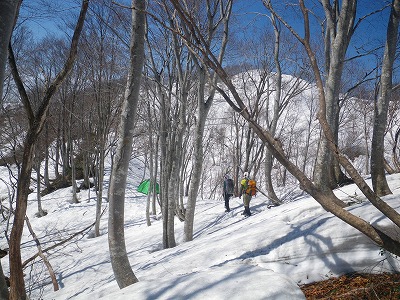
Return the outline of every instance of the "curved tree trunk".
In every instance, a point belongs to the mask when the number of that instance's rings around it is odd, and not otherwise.
[[[389,21],[388,22],[387,35],[382,68],[378,98],[375,104],[375,113],[371,152],[371,167],[372,183],[374,191],[380,196],[391,194],[391,191],[388,185],[385,174],[384,145],[384,139],[387,122],[387,114],[392,92],[392,84],[393,68],[396,52],[398,34],[400,7],[400,0],[393,0]]]
[[[29,188],[33,161],[33,151],[39,135],[44,126],[51,99],[59,87],[71,70],[76,57],[79,38],[81,33],[89,2],[88,0],[83,0],[80,13],[72,39],[69,55],[64,65],[63,69],[59,72],[54,80],[45,91],[41,104],[35,114],[18,72],[12,49],[10,43],[9,50],[9,61],[14,80],[16,84],[29,120],[29,127],[26,134],[24,142],[24,148],[21,167],[21,171],[19,175],[18,182],[16,204],[13,226],[11,231],[9,257],[10,263],[10,299],[15,300],[26,299],[25,285],[21,259],[21,241],[27,205],[28,196],[30,192]]]
[[[132,22],[130,48],[130,69],[128,75],[121,115],[120,122],[117,133],[119,137],[116,153],[114,159],[110,181],[109,194],[109,203],[108,238],[111,262],[115,278],[119,287],[123,288],[139,281],[133,273],[127,254],[124,233],[124,210],[125,192],[130,159],[132,150],[133,134],[139,97],[141,79],[144,62],[145,11],[145,1],[137,0],[132,0]]]

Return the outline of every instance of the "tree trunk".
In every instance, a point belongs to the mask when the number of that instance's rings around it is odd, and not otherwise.
[[[274,29],[275,38],[274,49],[274,59],[276,71],[276,84],[275,88],[276,92],[273,111],[273,115],[269,129],[272,135],[275,136],[279,115],[281,98],[282,86],[282,74],[281,67],[279,59],[280,43],[280,31],[278,27],[274,16],[272,14],[271,19]],[[266,187],[269,199],[275,203],[280,203],[280,202],[275,192],[272,181],[272,177],[273,157],[271,153],[266,146],[265,161],[265,171]]]
[[[193,238],[194,216],[195,208],[201,177],[203,165],[203,140],[205,123],[211,104],[212,100],[206,104],[204,100],[205,82],[206,70],[202,67],[199,71],[199,76],[198,103],[197,121],[194,142],[194,157],[193,174],[189,192],[185,216],[184,231],[184,241],[191,241]]]
[[[197,98],[197,119],[194,142],[194,159],[192,177],[185,216],[184,233],[184,241],[191,241],[193,238],[194,216],[197,197],[202,176],[204,156],[203,143],[205,125],[210,108],[214,99],[215,89],[213,86],[217,84],[217,76],[210,77],[211,83],[211,87],[207,101],[205,98],[207,66],[197,60],[195,54],[193,58],[199,67],[199,82]],[[228,26],[232,8],[232,2],[227,0],[226,7],[221,3],[220,20],[214,20],[216,14],[208,4],[207,7],[208,25],[212,25],[215,21],[217,25],[221,19],[224,28],[221,42],[220,51],[218,57],[218,61],[221,65],[224,56],[226,47],[228,40],[229,26]],[[207,39],[210,44],[213,39],[216,30],[219,26],[208,26]]]
[[[398,150],[398,141],[400,133],[400,127],[396,130],[395,139],[392,151],[392,156],[393,164],[395,165],[396,171],[396,172],[400,172],[400,164],[397,152]]]
[[[375,104],[374,114],[375,112],[371,152],[371,173],[373,189],[381,197],[392,193],[388,185],[385,174],[384,153],[384,139],[387,122],[387,114],[392,92],[392,86],[393,68],[396,52],[398,34],[400,7],[400,0],[393,0],[391,11],[388,23],[386,42],[383,61],[378,98]]]
[[[103,196],[103,190],[104,174],[105,152],[104,148],[105,143],[103,138],[102,138],[99,146],[98,161],[98,172],[97,170],[98,176],[98,189],[96,189],[96,196],[97,196],[96,200],[95,227],[95,237],[101,236],[100,235],[100,221]]]
[[[326,114],[326,118],[335,138],[334,142],[336,145],[338,141],[339,119],[339,96],[341,80],[346,52],[351,38],[354,31],[353,27],[355,19],[357,0],[346,0],[342,1],[340,11],[336,4],[332,7],[329,0],[323,0],[322,3],[327,21],[325,45],[327,78],[325,84]],[[314,179],[318,186],[328,189],[336,188],[343,176],[337,161],[332,154],[325,136],[324,135],[320,142]]]
[[[69,55],[64,65],[63,69],[59,72],[54,80],[45,91],[42,101],[35,115],[20,77],[17,69],[15,60],[10,43],[9,50],[9,61],[14,80],[16,84],[29,120],[29,126],[25,138],[21,169],[18,180],[16,204],[13,226],[11,231],[10,240],[9,264],[10,266],[10,300],[19,300],[26,299],[25,285],[21,259],[21,241],[27,205],[27,201],[30,191],[29,189],[32,170],[34,147],[37,142],[38,136],[42,129],[45,123],[48,109],[50,104],[50,100],[71,70],[77,53],[77,48],[85,17],[88,7],[89,0],[83,0],[79,17],[75,29],[71,44]]]
[[[158,179],[157,173],[158,175],[158,159],[159,147],[158,149],[159,141],[159,137],[157,134],[155,145],[151,155],[154,157],[154,173],[153,171],[154,176],[154,180],[155,184],[158,182],[157,177]],[[159,199],[158,195],[156,191],[156,185],[154,185],[153,190],[151,205],[152,209],[152,215],[156,215],[157,213],[156,207],[157,203],[158,198]]]
[[[74,146],[74,142],[71,138],[69,142],[70,146],[70,152],[69,150],[70,155],[71,171],[71,175],[72,195],[72,203],[79,203],[78,197],[77,194],[76,172],[76,167],[74,153],[74,149],[73,151]]]
[[[38,156],[36,159],[36,178],[37,182],[36,193],[37,197],[38,211],[36,215],[37,217],[41,217],[46,215],[45,211],[42,209],[41,200],[41,187],[40,168],[40,161]],[[37,150],[36,152],[38,152]]]
[[[109,191],[109,205],[108,238],[111,262],[115,278],[119,287],[123,288],[139,281],[133,272],[127,255],[124,234],[124,210],[125,192],[130,159],[132,151],[133,133],[135,124],[137,108],[139,99],[140,85],[144,60],[145,13],[145,1],[137,0],[132,0],[132,22],[130,48],[130,69],[128,75],[121,115],[120,122],[117,133],[119,137],[111,175]]]
[[[23,0],[5,0],[0,2],[0,35],[1,39],[0,40],[0,101],[2,104],[3,94],[3,85],[5,77],[5,71],[7,62],[8,48],[16,18],[18,14],[19,7],[22,1]],[[0,260],[0,299],[9,299],[9,292],[6,283]]]
[[[49,150],[50,144],[49,146],[48,129],[48,123],[46,123],[45,128],[45,157],[44,172],[43,177],[44,175],[44,183],[46,188],[50,188],[49,169]]]
[[[3,85],[5,77],[5,72],[7,61],[8,47],[11,37],[15,22],[18,15],[19,7],[23,0],[2,0],[0,3],[0,38],[1,36],[0,43],[0,102],[2,102],[3,96]]]

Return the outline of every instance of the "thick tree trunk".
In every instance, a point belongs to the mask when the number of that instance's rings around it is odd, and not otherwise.
[[[334,5],[332,7],[329,0],[323,0],[322,2],[327,20],[327,24],[325,44],[327,78],[325,84],[326,114],[326,118],[335,138],[334,143],[337,144],[338,140],[338,135],[339,99],[339,95],[342,73],[347,49],[354,30],[353,28],[355,19],[357,0],[346,0],[342,1],[340,10]],[[329,189],[335,188],[343,176],[337,161],[330,150],[325,135],[320,141],[320,143],[316,166],[314,179],[318,186],[322,188]]]
[[[391,191],[388,185],[385,174],[384,147],[384,139],[387,122],[387,114],[392,92],[392,84],[393,68],[396,52],[400,12],[400,0],[393,0],[390,16],[388,23],[387,34],[382,70],[380,80],[380,84],[378,98],[375,104],[375,114],[371,152],[371,167],[372,183],[374,191],[380,196],[391,194]]]
[[[5,77],[5,70],[7,62],[8,47],[16,19],[17,15],[18,15],[19,7],[23,0],[2,0],[0,3],[0,50],[0,102],[3,98],[3,85]]]
[[[19,7],[22,1],[23,0],[4,0],[0,2],[0,55],[0,102],[2,102],[3,96],[3,84],[5,77],[5,72],[7,61],[8,47],[11,37],[13,29],[18,13]],[[0,299],[9,299],[9,294],[0,260]]]
[[[140,85],[144,60],[145,15],[145,1],[137,0],[132,0],[132,28],[130,46],[130,68],[128,76],[118,133],[119,138],[116,153],[114,158],[109,190],[109,205],[108,238],[111,262],[115,278],[119,287],[123,288],[139,281],[138,280],[132,270],[127,254],[124,233],[124,210],[125,192],[130,159],[132,151],[133,133],[135,124],[137,108],[139,99]]]

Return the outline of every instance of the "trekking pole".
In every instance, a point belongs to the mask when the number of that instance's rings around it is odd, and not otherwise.
[[[276,206],[278,206],[282,204],[278,201],[274,199],[273,199],[266,194],[257,187],[256,190],[258,191],[265,196]]]

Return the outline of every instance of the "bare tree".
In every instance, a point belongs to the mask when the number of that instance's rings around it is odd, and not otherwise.
[[[349,211],[343,208],[342,202],[337,198],[333,192],[322,187],[316,185],[293,163],[288,158],[282,146],[281,141],[273,137],[270,132],[266,130],[254,120],[249,112],[248,108],[244,103],[230,78],[223,67],[218,62],[212,54],[212,50],[206,47],[208,46],[201,42],[201,36],[195,40],[201,43],[195,45],[203,54],[203,60],[212,70],[216,72],[225,85],[224,87],[217,86],[217,89],[234,110],[242,116],[250,125],[262,141],[268,145],[269,149],[280,163],[292,174],[298,179],[302,188],[308,193],[325,209],[363,233],[379,246],[397,255],[400,255],[400,241],[392,237],[358,216],[354,215]],[[271,12],[286,26],[287,26],[296,37],[304,46],[310,61],[314,73],[319,94],[320,108],[318,117],[325,134],[327,138],[330,149],[335,156],[371,203],[384,214],[398,227],[400,226],[400,215],[375,194],[373,192],[364,181],[345,156],[340,151],[334,142],[334,136],[326,119],[324,86],[317,63],[315,55],[310,44],[310,31],[308,10],[305,6],[304,1],[300,0],[300,6],[304,19],[304,39],[283,19],[270,7]],[[177,10],[179,18],[184,21],[184,12],[179,11],[179,6],[176,0],[170,0]],[[193,34],[200,34],[200,31],[192,31]],[[191,43],[187,39],[186,43]],[[229,90],[229,95],[225,90]]]
[[[94,102],[93,113],[92,118],[88,118],[90,125],[90,131],[93,135],[94,143],[90,150],[95,167],[96,193],[97,198],[96,205],[96,222],[94,233],[96,237],[100,235],[100,217],[103,198],[103,191],[105,160],[110,147],[108,140],[116,113],[114,106],[119,103],[119,85],[118,79],[124,76],[120,70],[125,70],[122,66],[125,57],[121,57],[128,46],[120,33],[120,27],[125,24],[125,13],[118,11],[118,7],[110,8],[105,1],[99,1],[94,3],[91,9],[91,15],[88,17],[86,30],[83,39],[83,45],[84,56],[82,60],[87,69],[86,80],[91,85],[87,87]],[[94,123],[89,121],[95,119]]]
[[[160,196],[163,220],[163,248],[176,247],[174,228],[175,216],[179,216],[180,221],[184,219],[184,210],[182,203],[184,188],[183,182],[185,181],[183,170],[185,163],[187,147],[187,141],[189,137],[190,116],[194,113],[194,93],[195,65],[192,56],[175,32],[168,30],[164,30],[165,26],[174,28],[173,8],[166,1],[162,1],[160,5],[156,4],[153,8],[153,19],[156,20],[155,26],[148,26],[162,32],[160,36],[154,35],[158,44],[151,48],[149,57],[157,91],[155,95],[159,102],[160,128]],[[152,46],[154,41],[150,40]]]
[[[378,98],[375,104],[375,113],[371,152],[371,172],[374,191],[380,196],[391,194],[391,191],[388,185],[385,174],[384,151],[384,139],[387,122],[387,118],[389,102],[391,100],[392,88],[393,66],[395,59],[397,45],[400,14],[400,0],[393,0],[392,2],[391,11],[388,23],[386,41],[379,87]]]
[[[207,117],[215,96],[215,90],[214,86],[217,80],[217,76],[213,75],[208,79],[211,83],[207,98],[206,95],[207,71],[207,66],[203,64],[203,61],[197,59],[198,52],[191,48],[193,57],[197,67],[199,76],[198,80],[197,97],[197,114],[194,141],[194,157],[192,174],[193,174],[189,192],[185,216],[184,233],[185,237],[185,241],[189,241],[193,239],[194,216],[197,197],[202,175],[204,156],[203,143],[205,126]],[[206,42],[210,45],[216,43],[215,36],[220,29],[219,23],[222,27],[221,44],[219,47],[218,61],[222,63],[228,39],[229,27],[228,26],[232,8],[232,0],[225,1],[207,1],[205,11],[207,18],[205,18],[206,26]],[[200,26],[200,21],[197,17],[189,13],[190,9],[186,10],[186,16],[192,23],[196,22]],[[191,34],[189,28],[184,27],[184,32],[189,35]],[[201,0],[195,5],[202,5]],[[201,8],[198,12],[203,11]]]
[[[130,48],[130,67],[128,75],[120,121],[117,134],[119,138],[113,164],[108,195],[109,203],[108,238],[111,262],[115,278],[119,287],[123,288],[139,281],[133,272],[127,255],[124,234],[124,208],[125,194],[129,162],[132,151],[133,133],[139,99],[140,86],[144,61],[145,13],[145,1],[139,0],[132,0],[132,16]]]
[[[55,93],[62,82],[71,70],[76,56],[78,43],[82,29],[89,2],[88,0],[83,0],[79,17],[74,32],[69,53],[66,61],[62,69],[48,87],[45,92],[40,106],[34,111],[18,72],[12,49],[10,43],[9,50],[9,61],[14,79],[21,97],[22,102],[27,114],[29,123],[29,127],[25,137],[24,148],[21,169],[18,180],[17,195],[17,207],[16,205],[14,220],[10,238],[10,252],[9,256],[10,266],[10,299],[14,300],[26,299],[25,286],[21,258],[21,240],[27,206],[27,201],[32,170],[34,149],[36,143],[39,135],[42,130],[45,123],[51,98]]]
[[[325,62],[325,68],[326,72],[325,81],[326,117],[333,133],[335,138],[334,142],[337,144],[338,136],[339,97],[343,68],[347,49],[356,26],[355,22],[357,1],[342,1],[341,4],[335,0],[332,5],[330,0],[321,1],[325,14],[326,23],[324,40]],[[314,179],[319,186],[324,186],[331,189],[336,187],[342,180],[342,173],[338,164],[332,153],[329,149],[328,142],[323,135],[320,143],[314,175]]]

